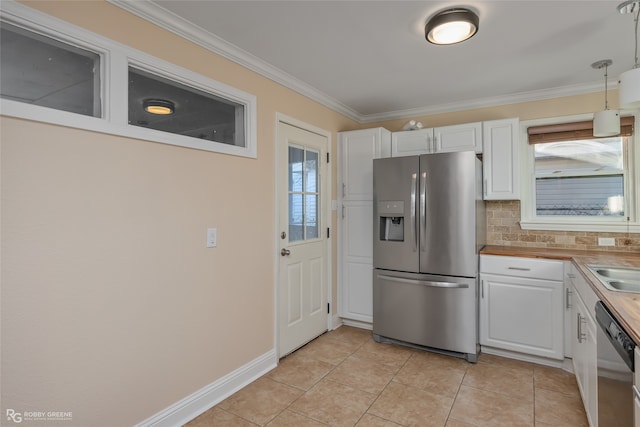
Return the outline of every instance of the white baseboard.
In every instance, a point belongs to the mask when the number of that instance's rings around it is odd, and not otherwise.
[[[552,367],[561,368],[567,371],[567,359],[560,360],[547,358],[538,356],[525,354],[502,349],[492,348],[494,347],[481,346],[481,352],[483,353],[519,360],[538,364]]]
[[[331,326],[330,330],[334,330],[339,327],[343,325],[342,320],[338,315],[333,315],[331,318]]]
[[[226,398],[276,367],[278,360],[275,348],[250,362],[190,395],[136,425],[135,427],[179,427],[211,408]]]
[[[363,329],[371,330],[374,328],[373,327],[372,323],[355,320],[342,318],[342,324],[346,326],[350,326]]]

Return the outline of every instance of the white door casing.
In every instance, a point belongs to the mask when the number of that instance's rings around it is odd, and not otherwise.
[[[328,137],[279,121],[277,131],[277,168],[278,254],[278,284],[277,295],[278,353],[281,357],[295,350],[327,330],[328,322],[328,273],[327,234],[328,220],[327,209],[328,173],[327,163]]]

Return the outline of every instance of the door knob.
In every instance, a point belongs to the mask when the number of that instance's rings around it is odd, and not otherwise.
[[[281,253],[282,256],[286,256],[290,255],[290,250],[286,249],[283,248],[280,253]]]

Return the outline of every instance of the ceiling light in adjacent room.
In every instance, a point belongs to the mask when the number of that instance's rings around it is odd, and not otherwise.
[[[143,106],[145,111],[152,114],[159,115],[168,115],[173,114],[175,110],[175,106],[173,102],[165,100],[155,99],[148,99],[143,102]]]
[[[463,8],[455,8],[441,11],[429,19],[425,27],[425,36],[428,41],[434,44],[446,45],[458,43],[468,39],[475,35],[479,27],[479,18],[473,11]]]

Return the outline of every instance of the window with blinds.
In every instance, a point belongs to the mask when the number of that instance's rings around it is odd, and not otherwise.
[[[627,221],[632,207],[633,183],[633,171],[629,170],[629,145],[633,139],[634,117],[623,117],[621,121],[621,133],[616,136],[603,138],[593,136],[593,122],[589,121],[532,126],[527,128],[528,145],[530,145],[532,189],[529,193],[530,201],[523,203],[530,207],[525,219],[542,222],[572,220],[595,223]]]

